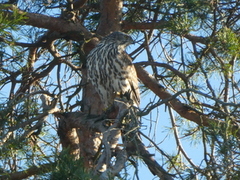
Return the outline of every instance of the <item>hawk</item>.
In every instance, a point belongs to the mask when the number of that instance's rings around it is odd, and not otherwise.
[[[100,97],[105,109],[109,108],[113,104],[114,100],[118,95],[122,96],[126,95],[132,102],[134,106],[138,107],[140,102],[140,96],[137,77],[135,68],[133,64],[132,65],[132,60],[125,51],[126,47],[134,42],[132,38],[128,35],[124,33],[120,32],[114,32],[102,39],[98,45],[91,51],[87,57],[87,71],[89,80],[95,88]]]

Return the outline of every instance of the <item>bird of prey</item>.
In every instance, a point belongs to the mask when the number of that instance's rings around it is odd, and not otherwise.
[[[91,51],[87,57],[87,71],[89,80],[95,88],[100,97],[105,109],[109,108],[113,104],[115,97],[124,97],[126,96],[130,103],[132,101],[132,105],[138,107],[140,102],[140,96],[138,84],[138,80],[135,68],[133,64],[132,65],[132,60],[125,51],[126,47],[134,42],[132,38],[128,35],[124,33],[120,32],[114,32],[102,39],[98,45]]]

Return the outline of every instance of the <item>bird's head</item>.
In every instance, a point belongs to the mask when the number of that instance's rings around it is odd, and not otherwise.
[[[114,32],[104,38],[107,41],[111,41],[115,43],[119,46],[123,46],[125,47],[129,45],[134,43],[133,39],[129,35],[122,32]]]

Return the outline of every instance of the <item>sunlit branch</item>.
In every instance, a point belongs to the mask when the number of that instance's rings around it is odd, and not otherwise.
[[[168,106],[168,108],[170,115],[172,126],[175,138],[176,143],[177,145],[178,151],[179,151],[183,154],[186,159],[191,165],[192,166],[196,169],[198,169],[198,167],[194,164],[185,151],[181,143],[179,136],[178,129],[176,124],[174,115],[172,110],[170,106]]]
[[[185,82],[187,82],[188,79],[184,73],[182,73],[176,69],[172,66],[168,64],[164,63],[152,62],[146,61],[148,62],[138,62],[133,64],[144,66],[152,65],[155,66],[163,67],[170,70],[177,75]]]
[[[174,96],[168,92],[149,74],[141,67],[139,65],[135,65],[139,79],[145,84],[145,86],[152,90],[152,91],[162,99],[164,100],[169,99],[168,102],[174,110],[178,113],[183,117],[196,123],[202,126],[208,126],[211,124],[215,124],[224,123],[224,121],[221,121],[217,119],[212,119],[208,116],[203,114],[184,104],[176,98],[179,95],[185,92],[187,92],[191,91],[195,93],[197,93],[205,97],[209,98],[218,102],[225,106],[231,106],[236,107],[234,106],[239,106],[239,104],[230,103],[226,103],[220,100],[210,96],[205,93],[200,92],[194,89],[187,89],[177,92]],[[238,131],[239,133],[239,128],[237,125],[233,125],[232,130],[234,131]]]

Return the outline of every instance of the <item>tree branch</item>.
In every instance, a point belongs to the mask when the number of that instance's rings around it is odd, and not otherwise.
[[[48,163],[50,164],[45,164],[38,166],[33,166],[26,170],[13,173],[5,175],[0,176],[0,180],[19,180],[30,177],[31,176],[37,174],[41,174],[46,173],[52,171],[52,169],[55,165],[55,163]]]
[[[76,0],[73,2],[73,6],[74,10],[78,9],[84,6],[84,4],[89,0]]]
[[[73,22],[65,20],[59,17],[53,17],[41,14],[33,13],[27,13],[18,9],[17,8],[16,6],[12,5],[7,8],[5,6],[5,9],[2,8],[4,11],[5,18],[14,18],[13,13],[6,9],[17,10],[19,14],[23,14],[27,17],[24,21],[25,26],[26,25],[30,25],[34,27],[42,28],[61,33],[66,35],[73,40],[74,40],[78,41],[84,39],[89,39],[93,36],[92,35],[84,26],[82,26],[80,22]]]
[[[137,65],[145,65],[149,66],[147,65],[158,66],[163,67],[170,70],[177,75],[185,82],[186,82],[188,81],[187,76],[183,73],[182,73],[170,65],[165,63],[152,62],[146,61],[144,62],[139,62],[134,64]]]
[[[127,146],[126,150],[127,150],[128,155],[136,155],[140,157],[146,164],[153,175],[157,175],[160,179],[165,180],[173,180],[173,175],[169,174],[162,166],[158,164],[158,162],[154,159],[152,154],[150,154],[144,145],[138,134],[139,133],[135,131],[133,132],[132,132],[128,135],[125,134],[125,136],[129,136],[125,138],[130,140],[126,141]]]
[[[127,30],[131,30],[135,29],[140,30],[155,29],[162,29],[168,25],[168,21],[162,20],[161,20],[157,22],[140,22],[142,23],[135,22],[131,22],[123,21],[122,24],[122,29]]]
[[[180,116],[185,118],[196,123],[201,126],[208,126],[216,124],[224,125],[226,123],[224,122],[216,119],[212,119],[206,115],[192,109],[181,102],[176,98],[172,98],[172,95],[164,89],[164,87],[159,84],[156,79],[155,79],[146,71],[140,66],[139,65],[135,65],[138,77],[144,84],[158,96],[162,99],[165,100],[165,99],[169,99],[169,104]],[[232,124],[232,129],[233,133],[235,131],[239,136],[240,134],[240,129],[237,124]]]
[[[157,22],[131,22],[123,21],[122,24],[122,29],[127,30],[137,29],[138,30],[158,29],[162,29],[166,27],[170,26],[169,21],[163,20],[161,20]],[[195,43],[208,44],[210,41],[210,37],[196,36],[197,35],[188,34],[184,34],[183,37],[184,37],[191,41]],[[179,33],[174,33],[174,32],[172,33],[177,34]]]

